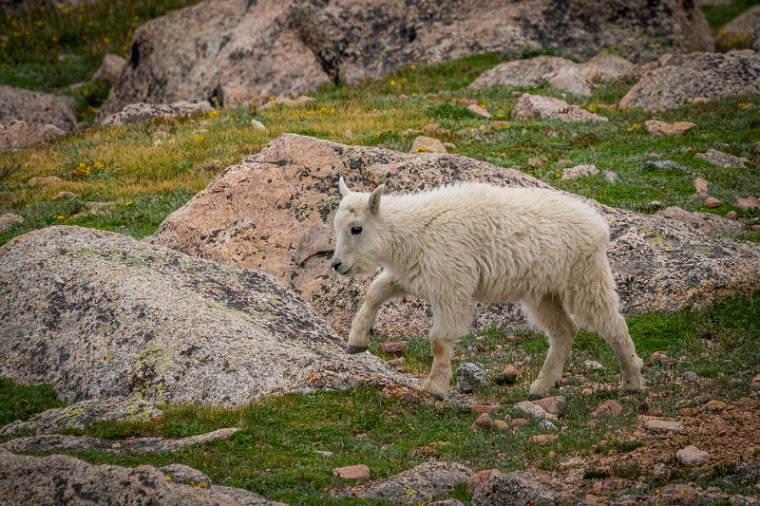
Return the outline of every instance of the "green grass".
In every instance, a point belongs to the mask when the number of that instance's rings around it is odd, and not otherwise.
[[[17,420],[25,420],[38,413],[46,410],[64,406],[65,403],[57,399],[52,388],[46,385],[21,385],[7,378],[0,377],[0,427]]]

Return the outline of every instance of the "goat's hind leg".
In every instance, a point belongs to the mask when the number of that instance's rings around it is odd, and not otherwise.
[[[451,362],[456,342],[462,337],[468,333],[471,317],[471,307],[468,303],[455,307],[433,307],[433,327],[430,334],[431,346],[433,353],[433,361],[430,373],[423,385],[424,390],[439,398],[444,398],[448,395],[452,372]]]
[[[549,340],[550,346],[547,356],[538,377],[530,386],[529,397],[532,400],[544,397],[551,388],[557,386],[561,378],[564,364],[571,351],[573,341],[579,329],[557,295],[547,294],[538,301],[524,302],[523,307],[530,321],[546,333]]]
[[[346,350],[350,354],[360,353],[367,350],[369,343],[369,333],[376,319],[378,311],[384,302],[391,298],[400,296],[405,292],[392,275],[384,271],[373,280],[365,296],[365,301],[357,314],[353,320]]]

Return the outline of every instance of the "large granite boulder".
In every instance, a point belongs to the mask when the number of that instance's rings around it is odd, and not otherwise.
[[[382,180],[389,192],[416,191],[458,181],[482,181],[504,186],[549,187],[544,183],[517,170],[507,169],[458,155],[421,153],[407,154],[384,149],[346,145],[285,133],[260,152],[229,168],[182,208],[168,217],[151,240],[193,255],[266,272],[296,290],[341,333],[346,333],[365,293],[369,277],[346,279],[331,273],[329,262],[333,248],[332,213],[339,203],[337,180],[342,175],[353,189],[366,191]],[[702,305],[727,295],[748,293],[760,286],[760,244],[713,240],[683,224],[660,216],[648,216],[607,207],[589,200],[608,219],[611,229],[610,259],[626,314],[657,310],[672,311],[691,304]],[[427,305],[410,297],[387,304],[381,311],[376,329],[383,334],[410,336],[426,335],[430,322]],[[482,329],[494,325],[508,328],[521,321],[512,306],[476,306],[473,327]]]
[[[162,103],[208,100],[216,96],[226,106],[237,106],[272,95],[297,94],[331,81],[353,83],[422,61],[436,63],[490,51],[515,59],[526,52],[547,49],[586,59],[606,48],[635,61],[652,59],[666,51],[712,50],[713,42],[706,20],[694,3],[677,0],[603,0],[599,2],[542,0],[507,2],[496,0],[373,0],[369,2],[298,0],[208,0],[146,23],[134,33],[128,64],[100,112],[105,117],[134,102]]]
[[[272,501],[246,490],[213,485],[202,488],[179,483],[167,478],[166,472],[149,465],[143,465],[131,469],[112,465],[94,465],[70,456],[56,455],[42,457],[19,455],[0,449],[0,503],[22,505],[64,504],[99,505],[130,504],[156,504],[172,505],[189,504],[203,506],[286,506],[281,503]]]
[[[50,383],[59,395],[71,402],[128,398],[166,402],[241,406],[264,394],[323,389],[341,389],[362,383],[411,384],[411,378],[394,371],[373,355],[348,356],[343,350],[343,340],[301,299],[269,276],[258,272],[227,267],[114,233],[67,226],[42,229],[14,239],[0,249],[0,374],[22,383]]]
[[[621,100],[620,108],[641,108],[651,111],[660,111],[675,108],[687,103],[699,101],[712,100],[731,96],[760,93],[760,53],[752,50],[743,50],[726,53],[706,53],[689,57],[679,64],[665,66],[644,74],[641,79]]]

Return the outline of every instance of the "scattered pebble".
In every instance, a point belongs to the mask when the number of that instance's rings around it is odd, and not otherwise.
[[[526,414],[533,418],[538,419],[543,419],[547,418],[552,419],[556,419],[556,416],[547,412],[540,406],[530,401],[523,401],[516,404],[512,407],[516,410]]]
[[[446,153],[447,151],[444,145],[438,140],[434,138],[425,136],[417,136],[414,140],[410,150],[411,153],[423,152],[440,153]]]
[[[739,167],[743,168],[747,166],[748,159],[719,151],[717,150],[711,149],[704,153],[697,153],[695,156],[713,165],[724,168]]]
[[[555,431],[558,430],[557,426],[553,423],[546,419],[544,419],[539,421],[539,425],[542,429]]]
[[[752,196],[744,198],[736,198],[736,204],[739,208],[744,209],[760,208],[760,198]]]
[[[334,453],[329,451],[316,450],[315,452],[314,450],[315,455],[326,458],[333,457],[334,455]]]
[[[657,433],[680,433],[683,431],[683,427],[681,423],[676,421],[662,420],[656,419],[652,419],[645,422],[645,427],[648,432]]]
[[[611,184],[615,184],[620,183],[621,179],[619,175],[613,171],[605,170],[604,172],[604,176],[606,181]]]
[[[622,412],[622,407],[618,401],[612,399],[608,399],[599,405],[590,415],[594,418],[608,418],[615,417],[619,416]]]
[[[403,357],[399,357],[392,360],[388,361],[388,365],[393,368],[397,370],[403,370],[405,365],[405,358]]]
[[[486,371],[479,364],[471,363],[463,363],[456,369],[457,384],[457,388],[460,393],[471,393],[487,386],[488,384],[488,377]]]
[[[730,211],[726,214],[726,218],[733,220],[736,220],[738,217],[738,213],[737,215],[736,211]]]
[[[692,467],[699,466],[709,461],[710,457],[709,453],[693,445],[691,445],[678,451],[676,455],[679,462],[684,465]]]
[[[381,348],[384,353],[397,354],[405,352],[407,348],[407,342],[403,341],[397,341],[393,342],[385,342],[381,344]]]
[[[584,365],[585,369],[591,371],[603,370],[604,366],[599,362],[592,360],[585,360]]]
[[[529,423],[529,420],[524,418],[516,418],[512,420],[511,425],[513,427],[518,427],[526,425]]]
[[[561,179],[565,180],[574,179],[580,177],[592,175],[599,173],[599,168],[592,164],[581,164],[573,167],[562,169],[561,174]]]
[[[532,435],[529,439],[534,442],[539,443],[547,443],[556,441],[558,438],[558,436],[553,434],[540,434],[536,435]]]
[[[686,381],[692,382],[696,382],[699,378],[699,377],[696,372],[690,371],[686,371],[682,374],[682,378]]]
[[[467,109],[478,116],[488,119],[491,119],[492,115],[485,109],[476,104],[471,104],[467,106]]]
[[[266,130],[266,126],[263,123],[256,119],[252,119],[250,123],[253,128],[259,130]]]
[[[504,420],[496,419],[498,420],[493,420],[493,425],[496,429],[501,430],[505,430],[509,428],[509,424]]]
[[[56,176],[37,176],[29,179],[26,183],[30,186],[42,186],[55,185],[63,183],[62,179]]]
[[[704,405],[704,409],[709,412],[720,412],[726,409],[727,405],[725,402],[718,400],[710,400]]]
[[[554,416],[558,416],[566,404],[566,399],[562,396],[552,396],[554,397],[549,397],[532,401],[531,402],[536,405],[541,407],[544,411]]]
[[[11,229],[18,224],[22,224],[25,220],[19,215],[11,213],[7,213],[0,216],[0,233],[4,232]]]
[[[697,126],[696,124],[689,122],[682,121],[669,124],[665,122],[657,120],[649,120],[645,122],[645,127],[649,133],[656,136],[667,135],[681,135],[691,130]]]
[[[518,370],[512,365],[510,364],[505,366],[501,374],[496,377],[495,382],[499,385],[510,385],[515,383],[517,379],[518,375]]]
[[[490,430],[494,425],[488,413],[482,413],[475,421],[471,426],[471,430],[477,431],[478,430]]]
[[[650,360],[653,364],[657,364],[663,366],[671,366],[675,364],[675,361],[667,356],[667,354],[663,352],[655,352],[650,356]]]
[[[366,481],[370,479],[370,470],[367,465],[361,464],[353,465],[333,469],[333,475],[339,478],[347,480],[351,480]]]
[[[500,409],[501,405],[497,403],[484,403],[482,404],[477,404],[472,406],[472,410],[478,413],[488,413]]]
[[[707,193],[708,189],[708,183],[705,179],[701,178],[696,178],[694,181],[694,185],[696,193],[700,195],[703,195]]]
[[[475,473],[467,480],[466,489],[469,494],[474,494],[487,483],[496,476],[503,474],[497,469],[488,469]]]
[[[714,197],[707,197],[704,202],[704,205],[709,208],[716,208],[721,206],[722,205],[722,201]]]
[[[532,167],[533,168],[537,168],[541,167],[546,164],[543,160],[535,158],[529,158],[527,162],[528,166]]]

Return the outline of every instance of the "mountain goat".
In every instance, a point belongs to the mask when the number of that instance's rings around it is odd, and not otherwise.
[[[618,299],[606,254],[610,234],[606,221],[589,206],[566,194],[546,189],[496,187],[488,184],[463,183],[414,194],[383,196],[383,185],[370,193],[351,192],[341,177],[338,185],[342,198],[334,219],[336,244],[331,266],[340,275],[372,274],[379,265],[383,270],[371,283],[362,306],[352,323],[347,349],[350,354],[367,350],[370,331],[381,305],[388,299],[409,293],[429,301],[434,316],[430,336],[434,359],[423,389],[442,398],[448,393],[454,344],[470,330],[472,299],[488,304],[520,301],[531,322],[548,334],[550,346],[544,365],[529,391],[531,399],[543,397],[559,380],[579,325],[593,329],[603,337],[616,353],[621,369],[621,390],[638,391],[643,389],[642,364],[618,307]]]

